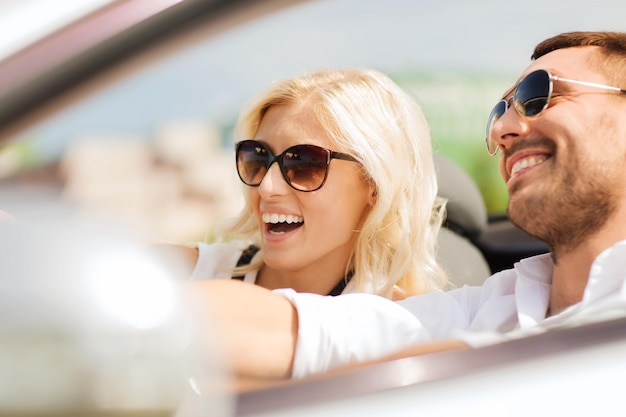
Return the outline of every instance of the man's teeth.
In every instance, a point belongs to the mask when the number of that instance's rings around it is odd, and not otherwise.
[[[546,156],[528,156],[530,157],[523,158],[517,161],[513,166],[511,170],[511,175],[514,175],[521,170],[530,167],[540,164],[546,160]]]
[[[264,223],[270,223],[274,224],[281,223],[286,223],[290,224],[295,223],[303,223],[303,218],[299,216],[281,214],[271,213],[263,213],[262,218]]]

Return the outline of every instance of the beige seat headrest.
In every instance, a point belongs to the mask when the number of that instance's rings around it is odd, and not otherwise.
[[[452,230],[462,235],[472,238],[478,236],[487,225],[487,213],[483,198],[477,186],[468,174],[459,166],[454,162],[441,154],[434,154],[435,163],[438,174],[439,196],[447,199],[446,220],[446,226]]]

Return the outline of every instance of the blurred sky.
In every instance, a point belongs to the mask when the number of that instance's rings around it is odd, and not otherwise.
[[[297,54],[298,60],[305,67],[322,63],[337,64],[360,62],[385,62],[390,69],[420,65],[460,65],[481,68],[492,65],[518,70],[525,61],[530,47],[543,38],[562,31],[596,29],[626,30],[626,0],[527,0],[523,1],[485,0],[310,0],[223,36],[220,42],[223,48],[229,49],[253,30],[263,34],[256,39],[259,44],[274,43],[276,54],[291,51]],[[107,3],[112,0],[0,0],[0,57],[38,36],[48,32],[77,16]],[[238,56],[234,53],[231,58],[236,63],[252,61],[262,69],[271,65],[272,57],[266,48],[259,48],[260,56]],[[311,58],[303,60],[303,53]],[[221,49],[216,44],[216,53]]]
[[[626,0],[527,0],[523,1],[487,0],[321,0],[308,2],[270,17],[229,36],[234,40],[262,26],[265,37],[257,40],[259,44],[269,42],[277,44],[276,51],[291,51],[298,57],[297,61],[315,65],[323,62],[343,64],[357,62],[381,64],[392,70],[404,67],[458,66],[482,69],[494,66],[517,71],[526,64],[532,46],[542,39],[560,32],[574,30],[626,30]],[[260,57],[267,64],[271,57],[253,56],[251,61],[258,62]],[[309,60],[303,60],[305,54],[311,55]],[[310,24],[303,25],[305,16]]]

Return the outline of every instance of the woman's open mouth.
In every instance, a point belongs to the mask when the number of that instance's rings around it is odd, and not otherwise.
[[[262,219],[266,226],[266,230],[273,234],[283,234],[296,229],[302,226],[304,222],[303,218],[299,216],[289,215],[273,213],[262,213]]]

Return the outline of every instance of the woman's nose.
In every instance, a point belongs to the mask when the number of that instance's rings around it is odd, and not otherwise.
[[[259,192],[262,196],[267,197],[274,195],[284,194],[290,187],[289,186],[284,178],[279,166],[277,162],[272,163],[259,185]]]

